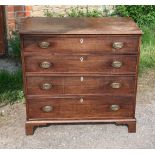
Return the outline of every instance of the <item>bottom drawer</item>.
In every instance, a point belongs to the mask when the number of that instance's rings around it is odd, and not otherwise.
[[[86,97],[81,97],[63,98],[33,99],[28,99],[27,101],[28,107],[27,105],[28,118],[29,120],[40,119],[62,120],[71,119],[69,120],[85,119],[89,119],[120,118],[128,118],[133,116],[134,112],[133,108],[134,102],[134,97],[128,97],[130,96],[124,97],[116,96],[92,97],[84,96]]]

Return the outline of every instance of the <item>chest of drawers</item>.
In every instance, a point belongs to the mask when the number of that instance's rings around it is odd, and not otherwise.
[[[21,41],[24,90],[26,101],[26,111],[27,117],[25,126],[27,135],[31,135],[35,126],[37,126],[55,123],[78,123],[82,122],[105,123],[109,123],[123,124],[128,126],[128,132],[136,132],[136,121],[135,117],[136,97],[137,82],[138,66],[140,50],[140,40],[142,32],[133,21],[131,18],[114,17],[98,18],[56,18],[32,17],[24,19],[21,23],[20,33]]]

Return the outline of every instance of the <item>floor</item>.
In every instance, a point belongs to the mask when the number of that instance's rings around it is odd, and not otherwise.
[[[68,125],[50,125],[47,127],[40,127],[36,129],[33,136],[26,136],[24,128],[25,116],[25,105],[20,103],[15,104],[6,106],[0,109],[1,114],[0,119],[0,148],[39,148],[64,148],[68,149],[79,148],[137,148],[143,148],[148,149],[155,148],[155,71],[151,70],[142,75],[139,79],[138,83],[137,106],[136,112],[137,124],[137,133],[128,133],[126,126],[117,126],[113,124],[106,124]]]

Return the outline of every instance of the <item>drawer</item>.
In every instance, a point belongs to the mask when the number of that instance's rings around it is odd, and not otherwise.
[[[132,117],[133,115],[133,108],[134,98],[132,97],[115,96],[93,97],[84,96],[82,97],[78,97],[70,98],[72,97],[66,98],[52,98],[54,99],[49,98],[43,99],[42,98],[38,99],[29,99],[27,100],[28,106],[28,118],[31,119],[48,119],[55,120],[62,119],[60,120],[70,119],[74,120],[75,119],[92,119],[117,118],[125,118]]]
[[[50,55],[39,55],[25,56],[25,64],[26,72],[47,73],[93,73],[122,74],[131,74],[136,72],[137,65],[136,67],[137,60],[137,56],[135,55],[68,55],[52,54]]]
[[[30,95],[50,95],[48,96],[55,95],[64,95],[62,94],[69,95],[88,94],[88,95],[97,94],[133,94],[135,91],[134,86],[135,88],[135,77],[133,76],[101,76],[97,77],[93,76],[62,76],[35,76],[30,76],[26,78],[27,82],[27,94]]]
[[[23,50],[26,52],[44,52],[48,53],[55,52],[60,52],[58,53],[67,52],[71,53],[80,52],[95,52],[93,53],[100,52],[114,52],[125,53],[129,52],[130,53],[134,53],[138,51],[138,48],[139,40],[138,36],[129,36],[131,35],[123,36],[119,36],[115,35],[111,36],[92,36],[92,37],[88,35],[82,36],[76,36],[76,35],[72,37],[68,36],[69,37],[61,37],[57,36],[53,37],[39,36],[28,36],[24,37],[23,46]]]

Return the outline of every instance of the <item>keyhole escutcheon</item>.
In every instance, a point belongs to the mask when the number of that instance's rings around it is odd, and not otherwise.
[[[83,103],[84,99],[83,101],[83,98],[80,98],[80,103]]]
[[[80,57],[80,61],[83,62],[84,58],[82,57]]]
[[[83,44],[84,41],[82,37],[80,40],[81,45],[82,44]]]
[[[83,82],[84,80],[84,78],[82,77],[80,77],[80,81]]]

